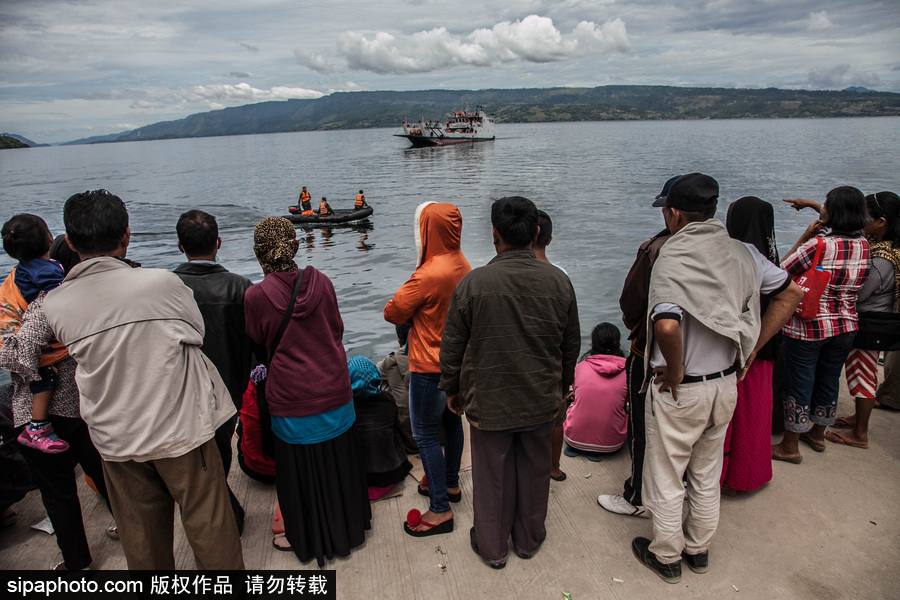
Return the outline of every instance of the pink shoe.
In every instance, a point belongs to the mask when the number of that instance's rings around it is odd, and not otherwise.
[[[67,442],[60,440],[54,432],[52,425],[48,423],[40,428],[32,431],[30,424],[26,426],[18,437],[18,442],[30,448],[51,454],[56,454],[68,450],[69,446]]]

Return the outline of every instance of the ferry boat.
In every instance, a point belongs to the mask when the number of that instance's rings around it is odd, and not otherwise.
[[[421,120],[416,123],[410,123],[404,120],[402,124],[403,134],[395,134],[396,137],[403,137],[409,140],[413,147],[439,146],[459,143],[494,140],[494,117],[485,113],[481,106],[477,106],[475,112],[469,112],[468,105],[464,111],[454,111],[446,122]]]

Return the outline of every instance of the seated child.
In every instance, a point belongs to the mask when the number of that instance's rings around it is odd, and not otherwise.
[[[569,457],[583,452],[590,458],[599,460],[599,453],[609,453],[618,450],[626,439],[627,421],[626,406],[627,398],[625,362],[620,346],[620,334],[617,328],[609,323],[601,323],[594,328],[591,337],[591,348],[581,362],[575,366],[574,401],[569,407],[564,425],[564,438],[568,448],[564,451]]]
[[[363,468],[365,468],[370,500],[375,500],[387,494],[393,486],[403,480],[413,467],[407,459],[400,435],[395,426],[398,409],[391,395],[381,390],[381,377],[376,365],[367,358],[360,356],[353,356],[348,359],[348,366],[352,387],[354,407],[356,415],[355,425]]]
[[[42,292],[48,292],[61,284],[65,274],[60,263],[48,258],[53,239],[44,220],[37,216],[28,214],[19,214],[7,221],[2,228],[3,247],[7,254],[20,262],[2,285],[3,304],[2,331],[4,335],[17,332],[28,305]],[[62,452],[68,449],[69,444],[57,437],[48,418],[48,412],[53,391],[58,387],[58,376],[54,365],[68,354],[56,340],[44,348],[38,371],[39,380],[28,383],[32,394],[32,419],[19,436],[18,441],[24,445],[51,454]]]

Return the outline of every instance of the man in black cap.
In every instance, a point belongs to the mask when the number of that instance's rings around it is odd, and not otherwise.
[[[717,528],[724,438],[737,398],[737,382],[752,362],[758,349],[787,321],[803,294],[782,269],[778,268],[751,246],[729,238],[723,222],[714,219],[719,192],[717,181],[706,175],[694,173],[679,177],[653,206],[662,207],[663,217],[672,235],[662,248],[653,267],[649,290],[644,390],[649,389],[645,414],[646,440],[643,501],[652,518],[653,539],[636,537],[631,544],[636,558],[670,584],[680,582],[682,557],[693,571],[703,574],[708,568],[710,542]],[[760,292],[773,295],[765,314],[760,315]],[[688,501],[688,516],[681,520],[685,494]]]

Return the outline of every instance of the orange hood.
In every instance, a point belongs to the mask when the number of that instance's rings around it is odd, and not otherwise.
[[[425,202],[417,207],[415,215],[415,239],[417,254],[417,268],[434,256],[460,250],[462,218],[458,208],[452,204],[446,203]]]

